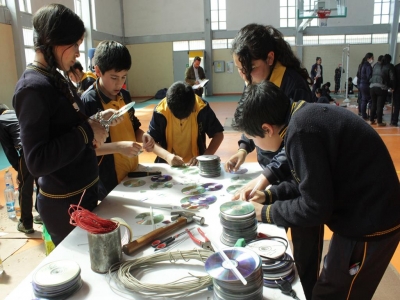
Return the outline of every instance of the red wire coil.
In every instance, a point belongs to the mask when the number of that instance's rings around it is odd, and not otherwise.
[[[114,230],[118,227],[118,223],[108,219],[104,219],[99,217],[95,214],[86,209],[81,207],[80,204],[84,195],[86,190],[82,194],[80,201],[77,205],[71,204],[68,212],[70,216],[70,225],[77,226],[89,232],[90,233],[95,234],[108,233]]]

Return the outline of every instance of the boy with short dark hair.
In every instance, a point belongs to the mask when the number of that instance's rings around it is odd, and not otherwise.
[[[96,152],[99,162],[99,174],[100,178],[99,199],[103,199],[111,190],[127,176],[128,172],[134,171],[138,165],[138,156],[141,152],[142,146],[136,142],[143,141],[143,147],[147,150],[151,151],[153,142],[150,136],[140,129],[141,124],[139,120],[135,115],[135,111],[132,107],[124,116],[123,121],[117,125],[109,128],[109,136],[103,146],[96,148]],[[85,111],[87,115],[95,115],[99,110],[101,111],[111,108],[117,110],[131,102],[131,97],[129,92],[122,87],[126,80],[127,74],[131,66],[131,57],[127,48],[123,45],[114,41],[103,41],[97,46],[94,57],[95,71],[98,79],[81,97],[85,107]]]
[[[248,85],[235,115],[235,128],[252,137],[257,146],[268,151],[276,151],[284,141],[288,161],[294,181],[289,185],[272,186],[269,190],[259,191],[249,200],[255,207],[258,220],[286,227],[296,226],[303,227],[325,224],[334,232],[320,276],[313,290],[312,299],[371,299],[397,247],[400,237],[400,191],[398,177],[390,155],[383,141],[370,126],[353,113],[340,107],[309,104],[303,101],[295,103],[290,101],[279,88],[270,82],[263,82],[258,85]],[[374,146],[366,150],[365,144]]]
[[[148,132],[157,144],[152,151],[158,156],[155,162],[168,162],[170,165],[177,166],[185,164],[192,165],[197,165],[197,156],[206,154],[211,155],[216,152],[224,137],[223,132],[223,127],[207,102],[195,94],[191,86],[183,82],[175,82],[168,90],[166,96],[154,109]],[[211,140],[207,148],[206,144],[206,133]]]

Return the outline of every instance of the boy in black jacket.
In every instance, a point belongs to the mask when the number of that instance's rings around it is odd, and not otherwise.
[[[262,84],[249,86],[243,95],[243,99],[235,114],[235,127],[253,139],[257,146],[265,150],[276,151],[284,140],[288,161],[294,181],[284,185],[275,186],[264,192],[258,192],[249,200],[256,208],[257,219],[265,222],[288,227],[295,226],[304,227],[325,224],[334,232],[320,277],[313,290],[312,299],[371,299],[397,247],[400,236],[400,193],[398,177],[388,150],[378,134],[366,123],[351,112],[335,106],[309,104],[302,101],[293,104],[273,83],[263,81]],[[375,145],[370,150],[364,148],[366,144]],[[358,132],[364,133],[360,138]],[[385,173],[385,177],[377,175]]]

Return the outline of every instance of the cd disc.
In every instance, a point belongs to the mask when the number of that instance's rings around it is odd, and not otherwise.
[[[186,187],[181,190],[183,194],[192,195],[196,195],[204,193],[206,191],[204,187],[196,185],[193,185]]]
[[[204,208],[206,209],[210,206],[207,204],[203,204],[191,202],[190,199],[193,196],[189,196],[180,200],[181,204],[181,207],[188,210],[198,210]]]
[[[251,203],[243,201],[232,201],[224,203],[220,207],[220,212],[227,215],[234,216],[238,216],[247,215],[253,213],[255,210],[254,206]]]
[[[227,192],[230,194],[234,194],[240,190],[240,189],[244,187],[244,184],[235,184],[237,185],[232,185],[227,188]]]
[[[236,171],[232,171],[229,173],[234,174],[244,174],[248,172],[248,169],[246,168],[240,168]]]
[[[188,175],[195,175],[199,173],[199,171],[198,167],[192,166],[188,167],[183,169],[183,173],[187,174]]]
[[[206,189],[206,191],[217,191],[221,189],[222,189],[223,185],[222,184],[212,183],[208,183],[200,185]]]
[[[189,198],[189,202],[197,204],[206,204],[208,205],[214,203],[217,199],[217,197],[213,195],[201,194],[199,195],[192,196]]]
[[[47,264],[43,266],[39,269],[36,272],[33,276],[33,282],[38,285],[42,287],[52,287],[62,285],[74,279],[80,275],[81,270],[79,266],[75,261],[69,260],[58,260],[60,261],[55,261]]]
[[[139,187],[145,185],[146,182],[144,180],[138,179],[130,179],[132,180],[128,180],[123,183],[124,186],[129,187]]]
[[[139,220],[135,222],[140,225],[152,225],[153,223],[156,224],[161,222],[164,220],[164,216],[161,214],[157,215],[153,215],[153,221],[151,220],[150,213],[146,212],[147,213],[142,213],[136,216],[135,219],[139,219]]]
[[[151,177],[151,181],[156,182],[166,182],[172,180],[172,176],[168,175],[156,175]]]
[[[259,255],[263,257],[275,259],[283,256],[286,250],[286,245],[276,240],[272,239],[265,239],[257,241],[256,241],[246,246],[246,248],[248,248],[254,251]]]
[[[254,252],[248,249],[242,248],[228,248],[223,250],[226,255],[241,274],[245,278],[251,275],[255,270],[261,266],[261,260],[259,256]],[[205,269],[208,274],[215,279],[223,281],[236,281],[238,280],[231,267],[229,263],[224,260],[221,255],[217,252],[208,258],[205,263]]]
[[[202,156],[198,156],[197,159],[198,161],[203,162],[217,161],[219,165],[220,158],[218,157],[220,156],[214,155],[200,155]]]

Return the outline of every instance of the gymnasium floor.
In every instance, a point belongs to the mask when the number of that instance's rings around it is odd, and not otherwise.
[[[0,210],[0,255],[3,261],[5,271],[0,277],[0,299],[5,298],[8,293],[16,287],[20,281],[30,273],[45,256],[44,245],[40,235],[41,225],[33,225],[37,232],[33,235],[25,235],[16,231],[17,220],[12,220],[8,219],[4,208]],[[400,246],[397,251],[373,299],[378,300],[391,300],[397,299],[400,292]],[[233,95],[231,96],[220,96],[206,97],[221,123],[224,125],[227,118],[232,118],[240,95]],[[375,130],[379,133],[387,146],[395,164],[396,169],[400,174],[400,156],[399,143],[400,129],[393,127],[379,127],[373,126]],[[225,138],[216,155],[220,156],[223,163],[237,150],[237,141],[240,135],[239,133],[231,131],[224,131]],[[151,117],[153,109],[159,100],[150,100],[143,102],[143,99],[133,99],[137,102],[135,106],[136,111],[136,115],[142,123],[142,129],[147,130]],[[153,162],[155,158],[154,154],[145,152],[140,155],[140,162]],[[352,97],[348,108],[356,113],[356,98]],[[331,237],[331,233],[327,227],[325,230],[325,249]],[[256,157],[255,153],[250,153],[245,161],[252,162],[256,162]],[[384,121],[389,122],[390,110],[390,106],[384,112]],[[5,169],[0,171],[0,187],[4,185],[4,175]],[[0,155],[0,168],[6,165],[2,160],[2,155]],[[3,193],[0,193],[0,204],[4,201]],[[7,236],[2,235],[3,231],[9,233]]]

